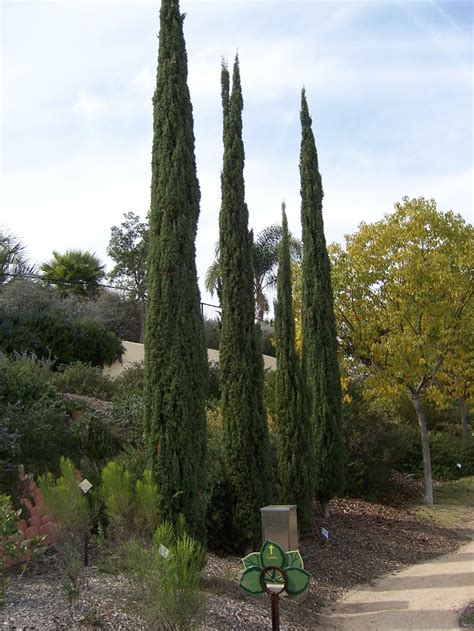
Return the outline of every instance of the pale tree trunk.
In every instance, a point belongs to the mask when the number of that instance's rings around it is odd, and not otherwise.
[[[420,430],[420,434],[422,447],[424,481],[424,498],[425,504],[432,506],[434,502],[433,497],[433,488],[431,464],[431,459],[429,438],[425,413],[420,395],[417,393],[412,393],[411,397],[416,413]]]
[[[467,406],[466,402],[464,398],[460,398],[458,401],[461,414],[461,418],[462,432],[463,440],[467,441],[469,437],[468,424],[468,419]]]

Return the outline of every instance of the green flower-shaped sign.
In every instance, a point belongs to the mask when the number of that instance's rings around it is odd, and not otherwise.
[[[263,544],[259,552],[254,552],[241,559],[245,569],[240,581],[240,586],[243,590],[252,595],[259,595],[263,593],[262,579],[270,590],[274,587],[279,592],[284,590],[292,597],[300,596],[309,588],[310,575],[304,568],[303,560],[298,550],[286,552],[277,544],[267,539]],[[275,568],[265,573],[265,568]],[[278,568],[284,572],[279,572]]]

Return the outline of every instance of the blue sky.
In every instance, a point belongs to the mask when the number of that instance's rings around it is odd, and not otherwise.
[[[409,2],[375,0],[363,2],[250,2],[181,0],[189,62],[189,84],[194,108],[197,164],[202,196],[197,245],[197,261],[203,299],[209,300],[201,285],[218,237],[221,159],[220,62],[222,55],[230,61],[239,50],[244,98],[244,139],[246,150],[246,188],[251,224],[255,232],[280,219],[280,201],[285,198],[291,230],[299,234],[299,110],[301,86],[306,85],[325,191],[324,214],[327,241],[340,241],[362,221],[377,221],[405,195],[435,198],[441,210],[452,209],[473,221],[473,112],[472,55],[473,13],[472,2],[422,0]],[[93,250],[105,261],[111,226],[121,223],[123,213],[131,210],[145,218],[149,203],[152,105],[156,66],[159,2],[82,1],[30,2],[4,0],[1,6],[2,111],[1,140],[0,224],[21,238],[34,262],[49,259],[53,249],[79,248]]]

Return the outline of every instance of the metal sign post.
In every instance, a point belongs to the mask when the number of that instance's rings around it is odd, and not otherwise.
[[[310,575],[304,568],[303,560],[298,550],[286,552],[276,543],[266,539],[259,552],[252,553],[243,558],[242,562],[245,568],[241,578],[239,586],[247,593],[251,595],[269,594],[271,598],[272,622],[272,631],[279,631],[280,627],[279,618],[279,595],[285,591],[290,597],[300,597],[305,595],[309,588]]]
[[[271,599],[272,625],[272,631],[280,631],[279,598],[281,593],[286,590],[287,584],[287,576],[285,571],[276,566],[269,566],[262,569],[260,573],[260,584],[264,592],[270,595]],[[274,582],[276,578],[278,578],[278,582]]]
[[[84,538],[84,566],[87,567],[89,558],[89,532],[86,530]],[[86,495],[93,485],[85,478],[78,485],[84,494]]]

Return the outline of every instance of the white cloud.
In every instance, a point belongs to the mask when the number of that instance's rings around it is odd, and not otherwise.
[[[92,94],[86,90],[81,90],[73,104],[72,108],[73,112],[87,119],[96,118],[106,113],[109,109],[106,100],[100,96]]]

